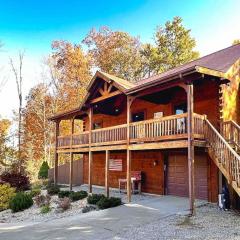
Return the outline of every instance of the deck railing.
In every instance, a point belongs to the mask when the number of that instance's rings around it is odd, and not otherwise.
[[[177,137],[181,137],[182,134],[186,134],[187,132],[187,114],[181,114],[177,115],[164,117],[157,119],[153,119],[137,122],[131,123],[130,126],[130,138],[132,142],[139,141],[150,141],[162,139],[167,138],[171,138],[172,136]]]
[[[223,122],[222,127],[222,134],[227,141],[231,144],[233,144],[236,150],[239,151],[240,149],[240,128],[238,124],[231,120],[229,121],[227,121]]]
[[[216,159],[215,160],[216,165],[220,168],[222,172],[230,183],[235,180],[238,188],[240,187],[240,156],[236,153],[225,139],[213,126],[206,118],[205,130],[205,134],[210,150],[209,152],[211,156],[212,154],[212,159]]]
[[[168,116],[156,119],[152,119],[148,120],[131,123],[129,124],[130,132],[130,140],[132,143],[141,142],[159,141],[168,139],[170,140],[187,138],[187,113],[183,114]],[[98,129],[91,131],[91,146],[104,145],[108,145],[126,143],[127,135],[127,124],[124,124],[111,127]],[[204,116],[194,113],[194,133],[196,137],[203,138],[204,132],[203,126],[204,124]],[[83,147],[89,144],[89,132],[84,132],[79,134],[74,134],[72,140],[72,147],[77,147],[81,146]],[[66,148],[71,146],[71,135],[66,136],[58,136],[58,148]]]
[[[92,139],[92,144],[90,145],[96,145],[109,143],[110,144],[116,144],[121,142],[125,142],[127,138],[127,124],[122,124],[124,125],[119,125],[112,127],[105,128],[93,130],[92,131],[91,135]]]

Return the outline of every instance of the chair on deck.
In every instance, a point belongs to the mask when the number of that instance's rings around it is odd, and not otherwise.
[[[141,171],[132,171],[131,174],[131,192],[134,194],[138,193],[139,195],[141,192],[141,186],[142,176]],[[119,179],[119,190],[120,194],[122,192],[126,192],[127,186],[127,179]]]

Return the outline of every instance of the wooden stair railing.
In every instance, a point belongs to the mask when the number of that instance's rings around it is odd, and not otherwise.
[[[225,139],[215,128],[206,118],[205,121],[205,127],[204,125],[205,133],[205,137],[207,141],[209,154],[228,181],[233,187],[234,189],[238,194],[240,197],[240,157],[238,154]]]
[[[222,134],[226,140],[231,144],[236,151],[236,152],[240,153],[240,127],[237,123],[232,120],[230,120],[222,123],[222,129],[221,127]]]

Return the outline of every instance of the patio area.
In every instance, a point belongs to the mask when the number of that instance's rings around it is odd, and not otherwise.
[[[148,208],[154,210],[160,211],[161,213],[172,214],[188,214],[189,212],[189,200],[188,198],[166,195],[153,195],[144,193],[138,194],[132,194],[132,199],[131,203],[127,203],[127,194],[122,192],[120,193],[118,189],[114,188],[110,188],[109,195],[111,197],[117,197],[121,198],[123,203],[128,206],[133,207]],[[94,185],[92,189],[92,193],[99,194],[105,194],[105,188],[100,186],[96,186]],[[73,191],[78,191],[83,190],[88,192],[88,185],[84,184],[80,186],[73,186]],[[196,200],[195,204],[197,208],[198,207],[202,206],[208,203],[207,201],[203,200]],[[68,187],[64,187],[60,189],[68,190],[70,188]]]

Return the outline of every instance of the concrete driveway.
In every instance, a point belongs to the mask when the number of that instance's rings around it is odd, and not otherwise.
[[[80,240],[95,239],[101,240],[102,239],[119,239],[116,237],[124,231],[128,230],[132,227],[143,225],[157,220],[173,214],[188,214],[188,199],[184,198],[168,196],[162,196],[160,197],[150,197],[135,203],[127,204],[115,208],[87,213],[83,214],[41,223],[5,224],[0,224],[0,239],[13,240],[34,240],[46,239],[57,240],[66,240],[64,239],[72,240],[76,239]],[[199,202],[196,204],[202,204],[205,202]]]

